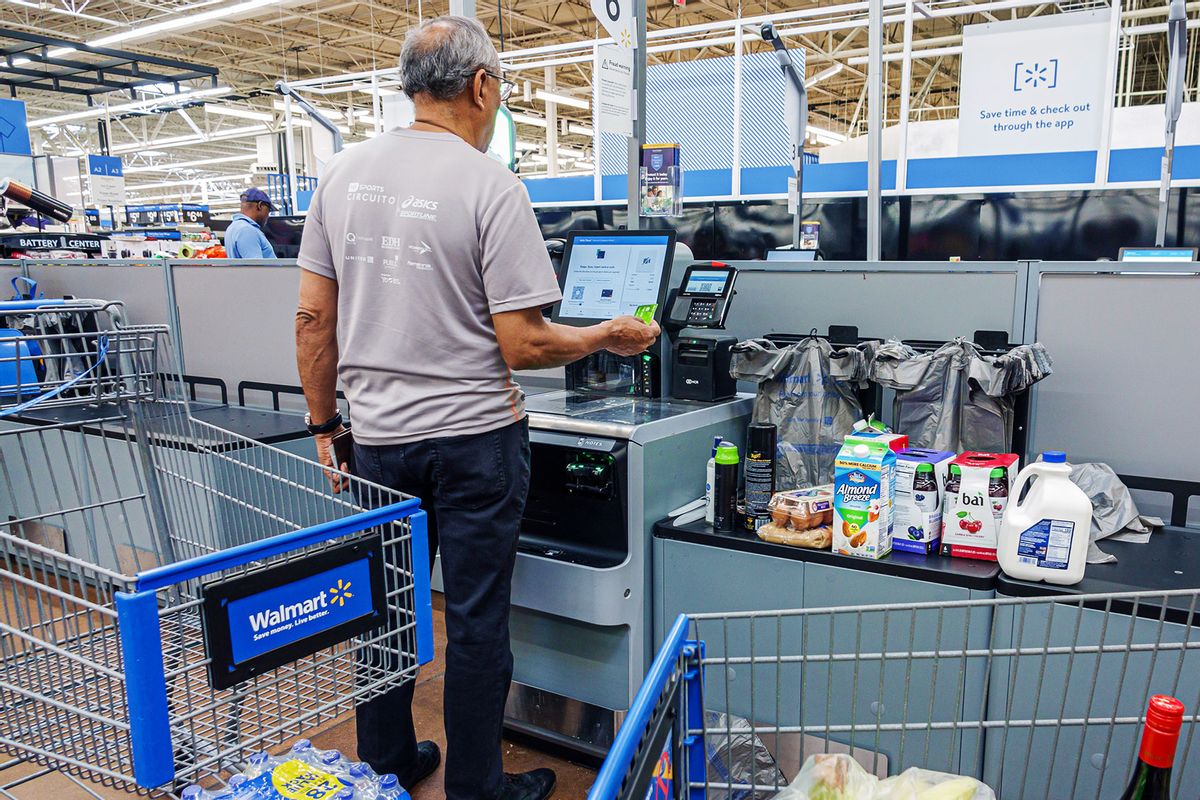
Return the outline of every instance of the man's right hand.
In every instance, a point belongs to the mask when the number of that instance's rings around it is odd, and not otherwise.
[[[655,321],[648,324],[633,316],[621,316],[605,323],[607,340],[605,349],[619,356],[631,356],[641,353],[651,346],[661,333],[660,327]]]

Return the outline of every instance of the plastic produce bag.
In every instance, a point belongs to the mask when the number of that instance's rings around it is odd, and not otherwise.
[[[1083,463],[1072,465],[1071,480],[1089,496],[1093,508],[1087,564],[1116,562],[1116,557],[1103,552],[1096,544],[1103,539],[1114,537],[1124,540],[1147,541],[1154,527],[1163,527],[1163,519],[1141,515],[1128,489],[1109,465],[1101,463]]]
[[[796,778],[776,796],[775,800],[872,800],[879,779],[869,773],[850,756],[845,754],[816,754],[808,757]]]
[[[708,779],[711,784],[743,784],[758,787],[754,790],[744,789],[723,790],[713,787],[709,793],[709,798],[728,798],[732,800],[764,800],[776,796],[779,787],[785,786],[787,782],[766,746],[754,733],[748,721],[740,717],[709,711],[705,711],[705,730],[709,733],[705,738]]]
[[[995,800],[995,795],[990,788],[973,778],[926,770],[913,767],[897,776],[880,781],[871,800]]]
[[[854,422],[864,415],[852,388],[867,379],[868,353],[861,348],[836,348],[824,339],[809,337],[796,344],[780,348],[768,340],[758,339],[741,342],[735,347],[730,371],[734,378],[758,383],[752,421],[776,424],[778,431],[776,486],[782,490],[806,487],[828,483],[832,475],[834,460],[844,437],[852,431]]]
[[[973,778],[958,776],[911,767],[900,775],[881,781],[869,773],[848,754],[818,754],[809,757],[795,780],[777,795],[775,800],[996,800],[994,793],[985,785]]]

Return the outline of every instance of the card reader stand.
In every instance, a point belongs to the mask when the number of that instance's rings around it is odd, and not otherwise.
[[[716,402],[736,396],[737,383],[729,373],[732,349],[737,340],[732,336],[717,336],[705,333],[680,335],[686,329],[723,330],[738,271],[734,267],[719,262],[697,262],[687,268],[680,288],[671,301],[666,326],[673,339],[671,371],[671,396],[677,399]]]
[[[672,301],[666,322],[668,327],[675,331],[690,328],[723,329],[734,290],[738,270],[721,262],[698,262],[688,267],[679,290]]]

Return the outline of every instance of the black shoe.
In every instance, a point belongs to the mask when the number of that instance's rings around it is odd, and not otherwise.
[[[409,776],[400,776],[402,786],[409,791],[423,780],[428,777],[437,769],[441,762],[441,754],[438,745],[432,741],[422,741],[417,744],[417,754],[416,763]]]
[[[498,800],[546,800],[553,792],[556,782],[556,775],[552,770],[542,768],[523,773],[504,775],[501,789]]]

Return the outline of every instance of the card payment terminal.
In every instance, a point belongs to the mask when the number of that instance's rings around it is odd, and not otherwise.
[[[718,262],[704,262],[693,264],[687,268],[681,287],[674,300],[666,322],[673,328],[723,328],[728,311],[730,299],[733,295],[737,271],[734,267]]]

